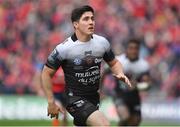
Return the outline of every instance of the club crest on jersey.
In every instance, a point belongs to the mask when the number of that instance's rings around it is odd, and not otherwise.
[[[86,55],[85,60],[86,64],[91,65],[93,62],[92,51],[91,50],[89,51],[85,51],[85,57]]]
[[[73,62],[74,62],[75,65],[80,65],[82,62],[83,61],[79,58],[75,58]]]
[[[86,63],[89,65],[91,65],[93,62],[94,61],[92,56],[87,56],[85,59]]]

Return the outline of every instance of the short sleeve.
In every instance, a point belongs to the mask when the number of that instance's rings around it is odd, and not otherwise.
[[[57,49],[57,46],[50,54],[48,57],[47,61],[45,65],[51,68],[56,70],[61,66],[62,62],[61,57],[60,59],[60,55]]]
[[[111,48],[110,44],[108,40],[104,38],[104,43],[105,41],[104,45],[105,43],[104,47],[105,45],[105,52],[103,56],[103,59],[107,62],[112,61],[115,57],[115,56]]]

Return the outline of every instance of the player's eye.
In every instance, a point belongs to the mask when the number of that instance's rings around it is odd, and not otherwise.
[[[90,20],[94,21],[94,16],[90,17],[86,16],[88,17],[84,17],[83,20],[86,21]]]
[[[88,21],[89,19],[89,17],[84,17],[83,19],[84,21]]]

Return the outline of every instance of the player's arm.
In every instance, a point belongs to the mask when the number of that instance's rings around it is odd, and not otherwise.
[[[55,117],[58,118],[59,112],[59,111],[63,113],[64,113],[63,107],[60,107],[55,104],[55,100],[53,95],[52,86],[52,78],[54,75],[56,71],[57,70],[52,69],[45,65],[42,71],[42,77],[41,75],[42,80],[43,88],[45,92],[48,102],[48,115],[47,113],[48,117],[50,115],[51,118]]]
[[[105,45],[105,53],[103,57],[103,58],[107,63],[110,67],[112,72],[117,79],[118,77],[118,79],[123,81],[124,82],[130,87],[131,87],[131,84],[128,78],[124,75],[122,66],[120,62],[116,59],[114,54],[112,50],[111,49],[110,42],[109,44],[108,40],[104,39]]]
[[[57,49],[58,48],[55,48],[48,57],[46,64],[43,69],[42,72],[42,76],[41,74],[43,88],[45,92],[47,98],[48,104],[48,116],[50,115],[51,118],[55,117],[58,118],[59,111],[63,113],[64,113],[63,108],[58,106],[55,104],[55,100],[53,95],[52,86],[53,85],[52,82],[52,78],[54,75],[56,71],[60,66],[61,64],[61,60],[59,58],[59,53]]]
[[[142,74],[141,75],[139,79],[137,84],[137,88],[140,90],[148,90],[150,88],[151,84],[151,79],[150,74],[148,71]]]
[[[122,65],[115,57],[114,59],[108,62],[107,62],[111,69],[111,70],[115,77],[124,82],[127,84],[128,84],[129,87],[133,87],[132,86],[128,78],[124,75]]]
[[[150,72],[148,71],[146,72],[141,75],[140,82],[145,82],[149,83],[151,79],[150,78]]]
[[[50,68],[45,65],[42,71],[42,77],[41,75],[42,79],[42,82],[44,91],[46,95],[48,103],[53,103],[54,101],[53,93],[52,88],[52,78],[54,75],[56,71],[56,70]]]

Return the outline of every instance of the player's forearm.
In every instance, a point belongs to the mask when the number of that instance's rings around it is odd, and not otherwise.
[[[123,70],[122,65],[117,59],[115,59],[109,63],[109,65],[113,74],[118,75],[119,74],[123,74]]]
[[[52,80],[50,75],[43,70],[42,75],[42,82],[43,88],[47,98],[48,103],[53,103],[54,101],[54,99],[52,89]]]

